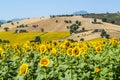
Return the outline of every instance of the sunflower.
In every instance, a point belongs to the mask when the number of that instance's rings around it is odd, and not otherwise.
[[[68,56],[73,56],[72,49],[73,48],[68,48],[67,53]]]
[[[74,49],[73,47],[72,53],[77,57],[81,56],[80,55],[80,51],[79,47],[75,47]]]
[[[47,50],[46,45],[43,45],[43,43],[40,47],[40,53],[45,53]]]
[[[102,51],[102,47],[101,46],[97,46],[95,49],[97,53],[100,53]]]
[[[55,48],[51,48],[53,49],[49,52],[53,55],[56,56],[56,52],[57,52]]]
[[[65,40],[67,41],[63,41],[65,42],[63,43],[66,48],[67,48],[71,45],[69,41]]]
[[[3,55],[3,51],[4,52],[2,48],[0,48],[0,57],[1,59]]]
[[[50,59],[46,57],[47,58],[44,58],[40,59],[40,66],[45,67],[47,67],[50,63]]]
[[[109,40],[109,45],[111,45],[115,46],[117,44],[117,40],[113,38]]]
[[[88,47],[89,46],[85,45],[81,48],[80,47],[80,51],[83,53],[86,53],[88,49]]]
[[[99,68],[95,68],[94,71],[94,73],[96,73],[100,72],[100,69]]]
[[[50,44],[46,44],[46,47],[49,53],[52,49],[52,46]]]
[[[11,45],[6,45],[6,49],[9,50],[11,49]]]
[[[21,65],[20,68],[19,75],[22,76],[20,75],[24,74],[24,77],[28,72],[28,64],[25,63]]]
[[[24,44],[23,47],[23,51],[25,52],[29,52],[30,50],[30,46],[28,44]]]
[[[57,47],[59,43],[56,41],[52,41],[52,46]]]

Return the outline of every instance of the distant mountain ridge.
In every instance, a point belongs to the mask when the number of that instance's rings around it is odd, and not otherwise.
[[[75,12],[72,14],[88,14],[88,12],[83,10]]]
[[[7,21],[12,21],[13,22],[23,20],[28,19],[26,18],[13,18],[15,19],[5,20],[0,20],[0,24],[3,24],[9,22]]]
[[[6,20],[0,20],[0,24],[2,24],[6,23]]]
[[[8,21],[14,21],[12,22],[16,21],[23,20],[27,18],[15,18]]]

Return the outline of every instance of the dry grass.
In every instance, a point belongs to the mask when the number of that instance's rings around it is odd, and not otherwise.
[[[65,27],[72,25],[70,24],[74,24],[76,20],[82,21],[81,22],[82,24],[79,29],[80,31],[83,27],[87,30],[101,29],[105,29],[109,34],[111,37],[120,38],[119,33],[120,35],[120,26],[108,23],[105,23],[98,19],[97,20],[97,21],[103,23],[101,24],[94,24],[90,23],[95,19],[89,18],[84,18],[80,16],[74,16],[72,17],[62,17],[48,18],[50,17],[44,18],[33,18],[19,21],[19,24],[16,24],[16,22],[14,22],[14,25],[9,24],[11,23],[3,24],[1,29],[0,30],[0,31],[4,31],[3,28],[7,26],[9,26],[10,30],[14,31],[15,30],[17,29],[16,26],[22,24],[27,24],[29,27],[23,29],[27,29],[27,31],[32,32],[40,32],[42,27],[43,29],[44,27],[44,31],[47,32],[65,32],[70,30]],[[88,35],[84,35],[80,37],[76,37],[78,38],[74,37],[82,34],[81,33],[77,34],[71,35],[70,39],[71,38],[79,41],[81,37],[82,38],[85,38],[85,40],[89,40],[91,39],[98,38],[100,37],[100,33],[92,34]],[[70,20],[73,22],[68,24],[67,24],[63,21],[65,20]],[[33,28],[32,25],[38,25],[38,27],[37,28]],[[58,21],[56,24],[56,20]]]

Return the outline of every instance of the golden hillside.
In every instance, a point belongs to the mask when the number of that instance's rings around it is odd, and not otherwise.
[[[24,20],[18,21],[19,23],[18,25],[17,22],[13,22],[14,25],[10,24],[12,23],[7,23],[2,25],[0,31],[4,31],[4,27],[9,27],[9,30],[12,31],[23,29],[25,29],[29,32],[41,32],[42,29],[45,29],[42,31],[47,32],[60,32],[69,31],[69,29],[67,29],[67,26],[69,26],[76,23],[74,22],[77,21],[81,21],[81,27],[80,25],[78,30],[82,30],[83,26],[85,29],[86,30],[88,30],[88,32],[84,32],[75,34],[73,34],[66,39],[71,39],[80,40],[80,38],[85,38],[85,40],[88,40],[96,38],[100,38],[101,36],[100,37],[100,32],[96,33],[92,33],[92,31],[95,29],[102,29],[106,30],[106,31],[110,36],[111,37],[120,38],[120,34],[119,36],[120,30],[120,26],[108,23],[102,22],[102,21],[97,19],[97,22],[99,22],[102,24],[94,24],[91,22],[95,19],[89,18],[84,18],[81,16],[74,16],[70,17],[58,17],[52,18],[48,17],[44,18],[32,18]],[[21,24],[26,25],[28,26],[24,28],[17,28],[17,26],[23,25]],[[65,23],[65,20],[71,20],[71,23]],[[33,25],[37,26],[38,27],[33,27]]]

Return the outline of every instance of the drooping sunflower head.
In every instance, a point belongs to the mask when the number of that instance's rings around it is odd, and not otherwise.
[[[45,67],[49,66],[50,62],[50,59],[46,57],[45,58],[41,58],[40,61],[40,66]]]
[[[67,55],[69,56],[73,56],[74,55],[72,51],[72,48],[68,48],[67,51]]]
[[[19,74],[20,76],[24,74],[24,76],[27,75],[28,71],[28,64],[25,63],[21,65],[20,68]]]
[[[80,51],[79,47],[74,47],[72,51],[73,54],[77,57],[81,56],[80,55]]]

